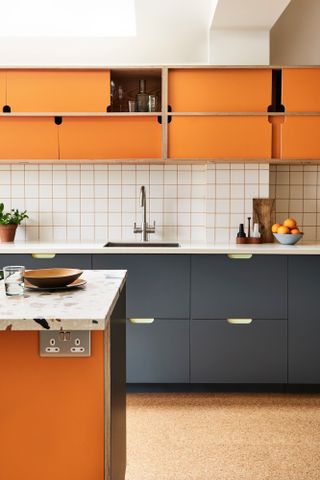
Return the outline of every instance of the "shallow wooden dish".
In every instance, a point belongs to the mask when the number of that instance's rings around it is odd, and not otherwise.
[[[49,288],[62,287],[66,286],[70,284],[80,277],[83,271],[78,269],[58,268],[54,268],[50,269],[29,270],[25,272],[24,277],[29,283],[38,287],[43,288]]]

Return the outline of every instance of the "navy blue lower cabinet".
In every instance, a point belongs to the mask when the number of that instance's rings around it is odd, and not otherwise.
[[[22,265],[29,269],[53,268],[60,267],[68,268],[91,269],[91,254],[57,254],[50,258],[50,253],[44,258],[37,258],[38,253],[33,256],[30,254],[0,254],[0,269],[7,265]]]
[[[189,383],[189,320],[163,319],[134,319],[131,321],[127,319],[127,383]]]
[[[314,255],[292,255],[288,260],[288,300],[289,310],[288,314],[289,330],[288,335],[289,383],[294,384],[320,384],[320,256]]]
[[[287,318],[287,257],[282,255],[253,255],[249,258],[230,258],[226,255],[192,255],[191,264],[191,318],[215,319],[239,316],[264,319],[279,319]]]
[[[169,255],[161,254],[133,254],[129,255],[109,254],[103,255],[93,255],[93,269],[124,269],[128,270],[127,286],[127,317],[145,317],[173,319],[182,319],[189,318],[190,288],[190,256],[178,254]]]
[[[287,383],[287,320],[253,320],[250,324],[250,319],[232,319],[204,320],[198,319],[191,321],[190,336],[191,349],[190,353],[191,359],[191,383],[269,383]]]

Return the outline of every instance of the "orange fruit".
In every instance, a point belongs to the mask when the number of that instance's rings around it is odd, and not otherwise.
[[[286,226],[280,226],[277,231],[278,234],[289,234],[290,232],[289,228]]]
[[[295,229],[291,229],[291,234],[300,234],[301,233],[299,229],[300,228],[293,228]]]
[[[294,229],[297,225],[296,220],[292,218],[287,218],[284,222],[283,224],[284,226],[289,228],[290,229]]]
[[[277,224],[272,225],[272,231],[273,233],[277,233],[278,232],[278,228],[281,227],[281,224],[275,223]]]

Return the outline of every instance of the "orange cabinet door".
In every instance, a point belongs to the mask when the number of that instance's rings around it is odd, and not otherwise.
[[[307,112],[320,112],[320,68],[288,68],[283,70],[283,80],[282,82],[283,98],[282,102],[285,107],[286,111]]]
[[[282,127],[282,157],[285,159],[300,159],[304,160],[313,159],[320,160],[320,117],[314,116],[303,116],[301,117],[292,116],[286,117]]]
[[[7,84],[7,99],[8,103],[11,107],[12,112],[88,112],[105,112],[110,102],[110,72],[107,70],[12,70],[8,71]]]
[[[58,128],[53,118],[49,117],[44,118],[32,117],[25,118],[19,117],[0,117],[0,160],[49,159],[55,160],[58,159]]]
[[[59,131],[60,145],[60,158],[65,160],[70,159],[86,159],[90,160],[101,159],[126,159],[157,158],[161,158],[161,126],[157,121],[157,117],[105,117],[91,118],[65,117]]]
[[[0,103],[1,110],[2,112],[3,107],[6,103],[6,72],[4,71],[0,71]]]
[[[184,117],[173,117],[172,121],[169,125],[169,157],[173,159],[185,158],[204,159],[252,159],[257,158],[269,159],[271,156],[271,126],[266,117],[233,116],[191,117]]]
[[[169,103],[173,111],[190,112],[208,112],[206,111],[233,112],[265,112],[271,103],[272,73],[272,69],[174,69],[169,71],[169,81],[168,85]]]

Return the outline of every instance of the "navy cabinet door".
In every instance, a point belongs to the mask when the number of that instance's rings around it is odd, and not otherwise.
[[[207,319],[219,319],[231,317],[248,317],[256,319],[287,319],[287,257],[280,255],[254,255],[249,259],[231,259],[226,255],[193,255],[191,262],[191,318]]]
[[[189,383],[189,320],[161,319],[149,324],[134,324],[127,320],[127,383]]]
[[[93,255],[93,269],[124,269],[128,270],[127,288],[127,317],[173,318],[178,319],[189,318],[190,270],[190,257],[186,255],[160,255],[147,254],[125,255],[109,254],[103,255]]]
[[[231,324],[226,320],[198,320],[191,320],[190,336],[191,340],[191,383],[287,383],[287,320],[257,320],[248,325]]]
[[[320,256],[298,255],[300,256],[293,255],[288,260],[288,333],[289,383],[293,383],[320,384]]]
[[[91,269],[91,255],[85,254],[57,254],[53,259],[45,258],[33,258],[31,254],[0,254],[0,268],[1,268],[7,265],[22,265],[29,269],[63,267],[70,268]]]

